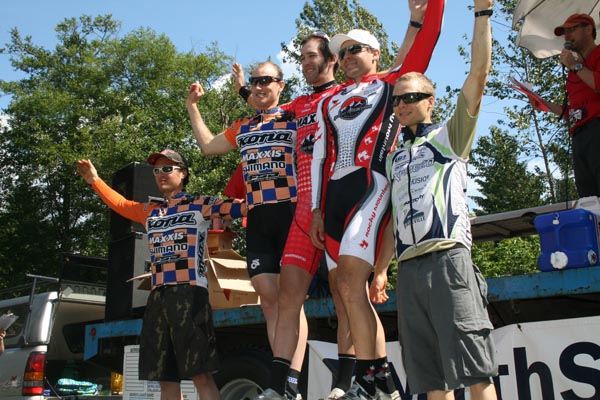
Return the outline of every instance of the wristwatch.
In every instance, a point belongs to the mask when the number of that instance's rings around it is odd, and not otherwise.
[[[572,69],[572,71],[576,73],[583,69],[583,67],[584,67],[582,63],[577,63]]]

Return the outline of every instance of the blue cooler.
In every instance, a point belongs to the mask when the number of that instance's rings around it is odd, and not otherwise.
[[[599,264],[599,232],[598,217],[593,213],[584,209],[573,209],[565,211],[537,216],[534,220],[534,224],[540,236],[541,254],[538,259],[538,268],[542,271],[550,271],[568,268],[587,267]]]

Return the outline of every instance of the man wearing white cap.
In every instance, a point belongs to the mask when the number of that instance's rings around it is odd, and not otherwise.
[[[337,265],[338,288],[350,323],[350,329],[356,352],[356,381],[341,399],[376,399],[375,376],[378,370],[376,346],[376,320],[366,287],[368,279],[380,250],[385,228],[390,219],[389,188],[385,174],[385,160],[399,133],[399,125],[394,116],[390,100],[395,80],[408,71],[426,71],[436,39],[421,43],[418,36],[411,51],[419,52],[424,57],[415,57],[408,54],[403,65],[382,76],[377,74],[380,46],[374,35],[362,29],[354,29],[346,34],[335,35],[329,44],[331,51],[338,54],[341,68],[349,79],[344,84],[344,89],[322,101],[317,114],[319,129],[315,136],[312,167],[313,184],[312,188],[313,216],[311,237],[316,247],[324,248],[328,265]],[[422,30],[419,35],[438,38],[440,25],[427,24],[428,20],[441,20],[444,7],[444,1],[429,1]],[[386,286],[379,280],[377,290],[384,291]],[[332,171],[325,168],[330,160],[334,166]]]

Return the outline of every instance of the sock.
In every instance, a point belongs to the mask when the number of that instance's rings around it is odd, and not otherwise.
[[[376,389],[375,380],[374,376],[376,371],[375,368],[375,360],[356,360],[356,375],[355,380],[370,396],[374,396],[376,393]]]
[[[283,396],[285,394],[285,390],[287,379],[290,369],[291,361],[284,359],[275,357],[272,359],[271,370],[271,375],[270,388],[277,392],[279,394]]]
[[[299,392],[298,384],[298,380],[301,372],[290,368],[287,379],[286,390],[285,388],[286,393],[290,395],[295,400]]]
[[[354,374],[354,369],[356,361],[355,355],[349,354],[338,354],[339,366],[337,375],[337,379],[333,387],[337,387],[345,392],[351,387],[352,382],[352,378]]]
[[[391,371],[386,357],[375,360],[375,383],[377,387],[384,393],[389,394],[393,393],[396,389]]]

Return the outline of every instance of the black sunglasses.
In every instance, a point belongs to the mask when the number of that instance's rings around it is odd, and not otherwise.
[[[414,92],[410,93],[406,93],[401,95],[392,95],[392,102],[394,107],[399,106],[402,100],[405,104],[410,104],[418,102],[422,100],[433,96],[432,94],[419,92]]]
[[[267,85],[273,82],[278,82],[282,80],[282,79],[270,76],[260,76],[258,77],[250,77],[249,80],[250,85],[253,86],[259,84],[263,86]]]
[[[340,50],[338,54],[340,59],[343,59],[347,52],[354,55],[359,53],[365,49],[370,49],[371,47],[367,45],[361,44],[354,44]]]
[[[156,177],[157,176],[162,173],[164,174],[168,174],[172,173],[175,169],[181,169],[181,167],[177,166],[169,165],[165,165],[165,166],[153,168],[153,173]]]

